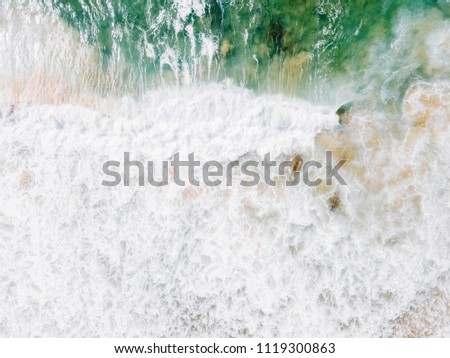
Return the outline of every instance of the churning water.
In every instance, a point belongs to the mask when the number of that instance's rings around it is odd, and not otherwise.
[[[0,336],[234,336],[370,336],[450,336],[450,2],[443,0],[338,1],[238,0],[0,0]],[[259,159],[268,151],[279,161],[300,154],[304,159],[325,157],[325,149],[348,161],[342,172],[348,184],[311,187],[266,186],[196,187],[103,187],[102,163],[110,159],[122,160],[125,150],[140,160],[167,160],[177,152],[226,163],[243,157]],[[337,108],[349,102],[341,116],[346,124],[339,131]]]

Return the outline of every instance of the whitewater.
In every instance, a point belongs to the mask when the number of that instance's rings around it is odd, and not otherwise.
[[[51,1],[0,1],[0,337],[450,337],[450,61],[450,23],[443,9],[434,8],[417,17],[400,11],[389,47],[373,41],[364,76],[353,80],[343,75],[316,77],[303,66],[313,55],[294,55],[283,70],[269,70],[264,88],[255,88],[226,72],[215,54],[227,55],[230,45],[209,33],[198,34],[184,22],[191,16],[205,17],[205,1],[174,1],[174,29],[182,28],[191,44],[186,57],[167,48],[158,55],[158,44],[145,44],[140,55],[149,60],[161,58],[154,75],[135,73],[118,42],[112,42],[113,65],[105,67],[99,50],[57,14],[45,8]],[[171,184],[166,187],[104,187],[102,165],[106,160],[121,160],[125,151],[141,162],[168,160],[176,153],[194,153],[199,160],[216,160],[224,164],[244,158],[259,160],[269,151],[278,162],[299,154],[304,159],[324,160],[326,149],[348,161],[342,172],[347,184],[286,187],[280,177],[277,186],[181,187]],[[263,65],[249,53],[250,68],[245,80]],[[306,82],[300,95],[291,92],[297,81]],[[304,72],[290,82],[292,68]],[[342,104],[350,103],[343,114],[335,113]],[[315,47],[321,59],[323,42],[318,42]],[[353,91],[356,86],[364,86],[357,96]],[[233,174],[237,179],[243,176],[237,169]],[[438,2],[446,10],[448,3]]]

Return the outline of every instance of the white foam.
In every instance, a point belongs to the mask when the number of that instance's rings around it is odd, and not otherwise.
[[[130,151],[132,156],[169,157],[176,151],[199,153],[200,158],[228,160],[252,150],[279,153],[291,150],[315,152],[313,137],[317,131],[335,124],[335,116],[301,101],[272,96],[259,96],[235,87],[212,85],[188,89],[162,89],[148,93],[142,102],[126,101],[108,116],[96,111],[66,105],[31,107],[2,120],[0,179],[2,208],[0,213],[1,247],[1,285],[5,302],[1,307],[1,334],[11,336],[220,336],[229,335],[288,336],[357,336],[401,335],[403,328],[395,323],[420,293],[436,289],[447,295],[449,211],[448,203],[436,200],[448,184],[448,164],[442,158],[414,182],[421,205],[419,212],[408,198],[399,212],[389,208],[396,197],[405,195],[406,186],[374,192],[361,189],[362,182],[356,177],[348,177],[349,186],[340,188],[343,210],[334,214],[329,212],[326,197],[315,195],[310,188],[299,186],[280,193],[270,188],[202,188],[197,192],[172,185],[161,189],[149,187],[101,187],[103,161],[111,159],[121,160],[124,151]],[[399,145],[387,138],[388,146],[378,156],[385,157]],[[433,334],[448,335],[448,324],[446,320]],[[389,170],[397,170],[397,163],[393,162]]]
[[[432,123],[448,123],[448,101],[430,115],[430,125],[417,137],[413,152],[402,152],[405,133],[395,131],[396,123],[424,113],[422,105],[404,109],[403,118],[387,118],[385,113],[368,109],[356,110],[347,145],[355,148],[355,157],[345,174],[348,185],[337,189],[342,207],[331,213],[326,196],[302,185],[288,189],[231,187],[227,188],[135,187],[103,187],[102,164],[109,159],[121,160],[124,151],[146,160],[168,159],[179,150],[184,156],[193,151],[199,159],[228,162],[248,153],[255,158],[269,151],[274,157],[297,153],[323,159],[323,150],[313,140],[318,131],[331,128],[338,122],[331,107],[317,107],[299,99],[256,94],[227,83],[149,91],[139,100],[92,95],[87,89],[102,89],[103,84],[96,82],[98,59],[92,49],[78,42],[60,20],[40,16],[35,8],[42,31],[34,33],[33,16],[19,19],[9,13],[2,25],[0,48],[4,106],[0,126],[0,336],[392,336],[419,335],[448,336],[450,327],[448,311],[450,258],[449,129],[444,125],[436,131]],[[52,77],[63,78],[81,94],[66,100],[71,105],[23,105],[47,101],[40,96]],[[12,109],[11,79],[32,73],[36,67],[46,69],[19,98],[28,98]],[[426,46],[434,73],[443,74],[445,46],[433,52]],[[447,98],[448,85],[443,81],[418,84],[442,94],[439,98]],[[217,45],[203,40],[204,55],[209,58]],[[395,180],[408,166],[414,175]],[[121,76],[111,72],[111,83]],[[89,106],[79,105],[92,96]],[[166,55],[169,64],[177,54]],[[181,9],[180,16],[188,16],[188,10]],[[12,52],[15,42],[24,44]],[[388,63],[383,70],[392,71]]]

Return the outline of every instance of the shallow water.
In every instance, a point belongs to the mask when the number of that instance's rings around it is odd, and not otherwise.
[[[0,81],[1,85],[0,156],[0,336],[383,336],[449,336],[450,212],[449,169],[450,59],[449,3],[444,1],[390,1],[380,5],[362,1],[158,1],[31,1],[5,1],[0,1]],[[348,161],[343,172],[348,185],[283,187],[176,187],[103,187],[102,164],[107,160],[121,160],[124,151],[141,160],[168,160],[175,153],[195,153],[201,161],[214,159],[224,163],[240,158],[261,159],[268,151],[279,161],[300,153],[304,159],[323,159],[327,149]],[[353,102],[344,131],[336,132],[338,106]],[[339,206],[330,211],[332,197],[339,197]]]

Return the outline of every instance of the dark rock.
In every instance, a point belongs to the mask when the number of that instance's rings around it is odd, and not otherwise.
[[[341,201],[338,195],[336,194],[335,194],[328,199],[329,208],[332,212],[340,207]]]

